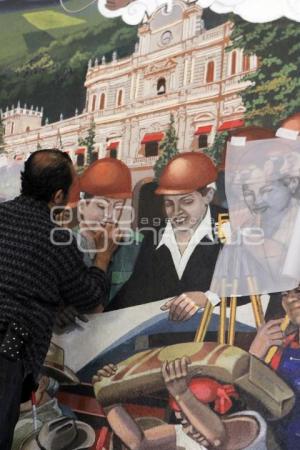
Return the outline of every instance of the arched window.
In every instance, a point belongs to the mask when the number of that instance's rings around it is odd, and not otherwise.
[[[84,154],[79,154],[77,157],[77,165],[78,167],[82,167],[84,166],[84,162],[85,158]]]
[[[30,127],[28,125],[26,128],[26,132],[29,132],[30,131]]]
[[[164,78],[160,78],[157,83],[157,95],[162,95],[166,93],[166,79]]]
[[[118,151],[117,149],[112,149],[110,152],[110,158],[117,159],[117,155]]]
[[[117,107],[121,107],[123,104],[123,91],[121,88],[118,92],[117,97]]]
[[[94,112],[96,107],[96,99],[97,99],[96,95],[93,95],[92,100],[92,107],[91,111]]]
[[[98,161],[98,151],[93,151],[91,155],[91,163],[96,161],[97,159]]]
[[[208,147],[208,134],[200,134],[198,138],[198,148],[201,149]]]
[[[206,80],[207,83],[210,83],[214,81],[215,79],[215,65],[214,61],[209,61],[207,65]]]
[[[236,74],[237,70],[237,53],[235,50],[231,55],[231,75],[232,75]]]
[[[100,99],[100,110],[104,110],[105,109],[105,105],[106,99],[105,93],[102,93]]]
[[[11,134],[13,134],[14,130],[14,122],[12,122],[11,125]]]
[[[250,70],[250,56],[248,55],[244,55],[243,58],[243,71],[246,72]]]

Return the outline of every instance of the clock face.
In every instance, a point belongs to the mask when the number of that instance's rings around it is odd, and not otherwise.
[[[161,44],[166,45],[170,43],[173,37],[173,36],[171,31],[167,31],[163,33],[161,37]]]

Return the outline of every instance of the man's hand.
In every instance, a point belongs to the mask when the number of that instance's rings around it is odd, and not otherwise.
[[[175,398],[179,395],[181,395],[188,390],[188,366],[191,362],[190,358],[185,357],[169,362],[164,362],[162,366],[162,373],[166,387],[171,395]]]
[[[197,311],[201,308],[204,308],[206,305],[208,300],[204,293],[199,291],[200,292],[190,292],[184,293],[179,296],[169,300],[162,306],[160,310],[165,311],[169,310],[169,319],[176,321],[186,321],[192,318]]]
[[[118,227],[114,224],[108,223],[105,227],[98,231],[94,235],[94,239],[96,250],[96,255],[94,264],[101,269],[106,271],[114,253],[118,247],[119,242],[122,240],[122,235]]]
[[[101,231],[102,227],[99,224],[99,222],[90,222],[80,221],[79,226],[80,230],[80,234],[85,237],[88,241],[90,241],[94,242],[96,231]]]
[[[109,378],[113,376],[116,372],[118,368],[116,365],[112,364],[107,364],[109,365],[105,365],[102,369],[98,370],[96,375],[92,377],[92,383],[93,385],[101,381],[102,381],[103,378]]]
[[[54,328],[55,332],[59,333],[63,332],[66,328],[75,324],[77,319],[81,320],[83,322],[87,323],[88,321],[87,317],[85,315],[78,313],[78,312],[74,306],[68,306],[58,312],[56,319],[55,326]]]
[[[281,329],[281,326],[283,322],[283,319],[279,319],[277,320],[272,320],[263,325],[259,328],[256,336],[250,347],[249,352],[250,353],[260,359],[264,359],[269,349],[273,346],[281,346],[283,343],[284,335]]]

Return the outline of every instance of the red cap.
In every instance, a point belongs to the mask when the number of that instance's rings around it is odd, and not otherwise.
[[[281,127],[284,128],[291,130],[300,132],[300,113],[295,113],[283,121]]]
[[[188,386],[190,390],[199,401],[206,404],[214,403],[214,410],[220,414],[226,414],[230,410],[232,406],[232,402],[231,398],[239,398],[239,396],[233,385],[223,385],[215,380],[208,378],[195,378],[190,381],[189,386]],[[180,412],[181,410],[175,399],[171,397],[169,401],[170,407],[176,412]]]
[[[104,158],[96,161],[84,171],[80,178],[80,190],[94,196],[104,196],[114,198],[126,199],[132,197],[132,187],[131,174],[129,168],[120,160],[112,158]]]
[[[215,182],[217,178],[217,170],[213,162],[206,154],[198,152],[187,152],[178,155],[170,161],[164,169],[160,178],[158,187],[155,193],[159,195],[176,195],[190,193],[206,186],[213,182]]]

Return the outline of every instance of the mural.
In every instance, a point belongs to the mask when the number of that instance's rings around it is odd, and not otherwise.
[[[69,154],[77,174],[65,210],[52,213],[57,227],[65,227],[76,242],[87,267],[92,265],[96,256],[95,231],[103,233],[103,247],[113,245],[114,253],[107,271],[111,284],[109,302],[86,316],[62,305],[37,390],[30,402],[22,404],[20,419],[16,428],[13,449],[110,450],[128,449],[203,450],[293,450],[300,448],[299,377],[300,274],[299,269],[299,134],[300,130],[299,37],[300,8],[297,1],[241,0],[140,0],[58,1],[0,2],[1,39],[4,44],[0,52],[0,202],[18,195],[21,167],[32,152],[54,147]]]

